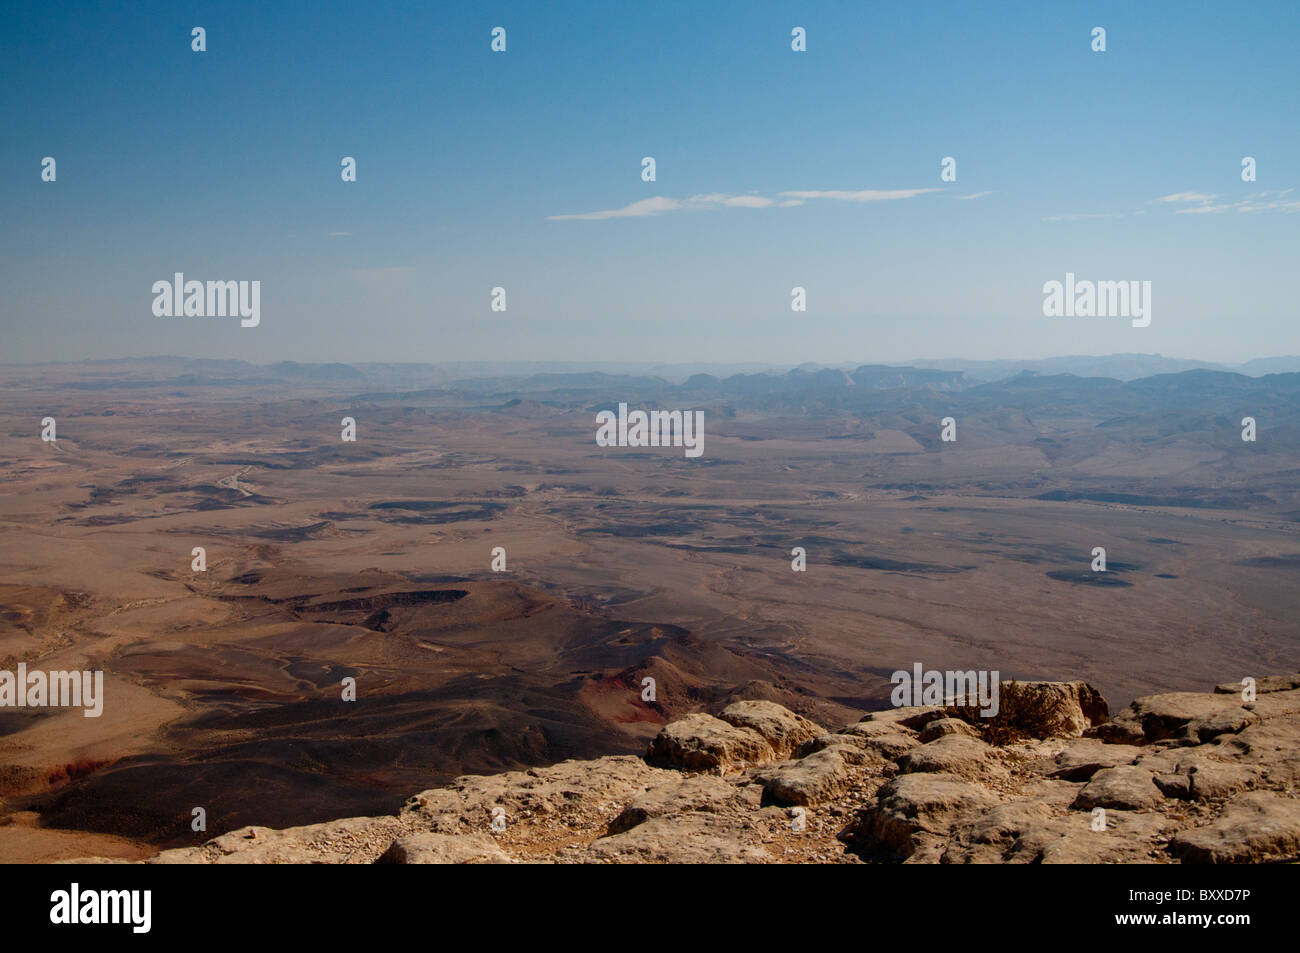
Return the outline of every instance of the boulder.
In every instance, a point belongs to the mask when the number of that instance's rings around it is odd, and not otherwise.
[[[1038,763],[1035,767],[1050,777],[1079,782],[1089,780],[1098,770],[1132,763],[1144,750],[1136,746],[1117,744],[1107,744],[1095,739],[1082,738],[1071,742],[1053,758]]]
[[[1248,727],[1238,734],[1224,737],[1215,747],[1216,755],[1234,762],[1253,765],[1274,782],[1300,784],[1300,717],[1288,716],[1268,719]]]
[[[1017,682],[1018,686],[1034,689],[1045,694],[1054,701],[1060,720],[1057,734],[1078,736],[1089,729],[1109,721],[1109,706],[1098,690],[1085,681],[1077,680],[1066,682],[1036,681]]]
[[[926,724],[919,734],[919,741],[924,744],[947,735],[963,735],[967,737],[978,738],[980,734],[978,730],[960,719],[950,717],[937,719]]]
[[[431,832],[420,832],[397,838],[376,862],[383,864],[491,864],[514,863],[490,835],[470,833],[455,835],[440,834]]]
[[[1257,777],[1257,772],[1248,766],[1225,764],[1201,758],[1197,763],[1190,765],[1187,772],[1189,780],[1189,796],[1195,800],[1206,800],[1229,797],[1253,786]]]
[[[942,706],[905,706],[869,713],[863,716],[861,722],[875,722],[894,724],[913,729],[920,729],[931,721],[951,716],[950,709]]]
[[[841,733],[863,738],[863,745],[889,760],[895,760],[919,744],[915,732],[898,723],[865,721],[844,728]]]
[[[1152,772],[1144,768],[1132,765],[1120,765],[1099,770],[1079,792],[1072,806],[1077,809],[1090,810],[1096,807],[1126,810],[1136,810],[1153,808],[1165,797],[1155,783]]]
[[[989,757],[993,749],[981,740],[960,735],[946,735],[936,740],[912,749],[898,759],[899,770],[904,773],[942,773],[970,779],[1007,776],[1006,769]]]
[[[1244,710],[1239,700],[1228,696],[1205,693],[1176,692],[1147,696],[1137,699],[1109,723],[1090,729],[1088,733],[1112,743],[1148,743],[1175,737],[1193,722],[1208,724],[1223,718],[1231,719]]]
[[[1153,781],[1164,795],[1170,798],[1191,799],[1191,787],[1190,778],[1187,774],[1167,773],[1154,774]]]
[[[1250,792],[1239,795],[1227,804],[1221,816],[1211,824],[1177,834],[1170,844],[1170,853],[1188,863],[1256,863],[1281,860],[1292,861],[1300,860],[1300,801],[1267,792]]]
[[[755,777],[755,781],[763,785],[763,803],[783,805],[815,805],[831,800],[848,789],[851,777],[848,765],[863,762],[869,757],[858,747],[846,745],[834,745],[797,760],[786,761],[774,767],[761,770]]]
[[[608,826],[607,833],[611,835],[622,833],[652,818],[675,813],[731,811],[740,812],[750,806],[738,787],[714,775],[700,775],[686,776],[676,775],[671,782],[656,786],[636,796]]]
[[[822,734],[800,746],[795,753],[795,757],[800,758],[835,745],[847,744],[866,752],[871,751],[865,742],[865,738],[859,735],[843,733],[829,732]]]
[[[1208,717],[1193,719],[1183,730],[1201,743],[1208,742],[1222,735],[1237,733],[1260,720],[1259,714],[1245,708],[1237,708],[1216,713]]]
[[[449,786],[425,791],[408,799],[400,815],[414,827],[444,834],[488,833],[494,807],[503,808],[509,823],[529,817],[550,817],[559,821],[607,806],[611,813],[647,789],[673,783],[680,778],[679,772],[655,768],[636,756],[609,756],[589,761],[569,760],[545,767],[492,775],[469,775],[456,778]]]
[[[1255,681],[1256,696],[1267,693],[1300,689],[1300,674],[1259,677]],[[1215,686],[1214,692],[1220,694],[1236,695],[1240,698],[1245,688],[1241,681],[1221,683]]]
[[[1168,796],[1204,801],[1217,798],[1225,798],[1253,786],[1261,772],[1253,766],[1222,760],[1215,746],[1192,748],[1173,748],[1147,755],[1138,761],[1139,766],[1155,773],[1157,786]]]
[[[860,810],[840,837],[847,842],[872,850],[884,850],[907,856],[915,849],[914,837],[921,834],[943,835],[964,815],[988,811],[998,803],[994,797],[977,785],[956,776],[944,774],[921,773],[901,775],[888,782],[878,791],[874,804]]]
[[[184,864],[199,863],[230,864],[372,863],[402,831],[402,825],[396,817],[356,817],[285,829],[248,826],[214,837],[199,847],[164,850],[147,862],[159,864]]]
[[[1300,715],[1300,690],[1287,691],[1279,690],[1270,693],[1258,696],[1254,702],[1244,705],[1261,719]]]
[[[706,714],[696,713],[666,725],[650,744],[645,760],[655,765],[702,772],[724,772],[741,768],[748,764],[773,760],[776,754],[766,739],[757,731],[748,727],[740,727]]]
[[[560,859],[582,862],[647,863],[693,863],[712,864],[769,863],[775,859],[759,844],[747,842],[742,825],[734,819],[706,813],[668,815],[652,818],[622,833],[598,839],[582,850]]]
[[[802,744],[824,733],[824,729],[804,717],[793,712],[774,702],[758,700],[746,700],[733,703],[723,710],[719,716],[721,720],[736,727],[750,729],[758,733],[771,747],[776,758],[788,758]]]
[[[1073,813],[1064,817],[1056,815],[1048,804],[1033,800],[1020,800],[1001,805],[953,832],[953,843],[942,858],[945,863],[1120,863],[1149,862],[1160,838],[1168,830],[1168,822],[1157,813],[1135,814],[1123,811],[1107,811],[1105,830],[1093,830],[1093,814]]]

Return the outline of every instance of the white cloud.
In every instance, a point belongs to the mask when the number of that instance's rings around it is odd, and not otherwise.
[[[1234,210],[1241,212],[1281,211],[1288,214],[1300,211],[1300,200],[1284,199],[1295,187],[1277,191],[1267,191],[1249,194],[1242,199],[1234,202],[1211,204],[1207,203],[1177,210],[1177,214],[1216,213]]]
[[[960,196],[954,196],[955,199],[960,200],[969,200],[978,199],[994,193],[993,190],[985,190],[987,191],[978,192],[970,195]]]
[[[599,220],[613,218],[650,216],[684,207],[679,200],[663,197],[654,197],[635,202],[622,208],[592,212],[549,216],[548,220]]]
[[[1210,202],[1219,197],[1215,194],[1191,192],[1180,192],[1160,197],[1157,201],[1164,203],[1186,203],[1193,202],[1205,204]]]
[[[351,235],[351,232],[339,231],[337,232],[330,232],[326,233],[328,237],[347,237]]]
[[[811,199],[824,198],[845,201],[864,202],[897,200],[911,198],[922,194],[944,190],[939,188],[927,188],[923,189],[845,191],[841,190],[817,191],[788,191],[779,193],[784,196],[800,199]]]
[[[780,200],[752,193],[735,195],[724,193],[701,193],[682,199],[656,197],[637,201],[621,208],[597,211],[547,216],[548,220],[599,220],[615,218],[653,216],[665,212],[692,209],[743,208],[759,209],[775,207],[782,208],[802,205],[807,198],[827,198],[861,202],[905,199],[928,192],[943,191],[936,188],[923,189],[879,191],[872,190],[856,191],[796,191],[778,193],[785,198]]]

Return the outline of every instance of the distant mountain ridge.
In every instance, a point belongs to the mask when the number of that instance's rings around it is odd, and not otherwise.
[[[898,386],[951,384],[954,378],[937,372],[960,375],[977,384],[1006,380],[1026,372],[1041,375],[1069,375],[1125,381],[1192,370],[1226,371],[1250,377],[1300,372],[1300,355],[1259,358],[1237,364],[1168,357],[1156,354],[1114,354],[1098,356],[1067,356],[1020,360],[922,359],[858,365],[853,363],[782,365],[760,363],[691,363],[574,361],[344,362],[307,362],[285,361],[264,365],[243,361],[163,356],[99,359],[65,363],[83,365],[93,376],[122,378],[135,370],[154,370],[153,378],[166,373],[192,380],[301,380],[366,382],[369,386],[418,388],[445,385],[460,381],[535,380],[596,374],[608,376],[656,378],[671,384],[704,384],[703,378],[750,379],[755,390],[766,390],[768,377],[790,382],[833,382],[844,371],[855,377],[869,367],[868,380],[875,387],[892,372],[900,375]],[[59,361],[40,364],[0,364],[0,368],[13,369],[58,366]],[[937,373],[927,379],[921,371]]]

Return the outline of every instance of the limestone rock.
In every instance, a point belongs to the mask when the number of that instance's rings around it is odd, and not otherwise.
[[[1257,695],[1274,692],[1300,689],[1300,673],[1287,675],[1267,676],[1256,679],[1255,690]],[[1240,680],[1235,682],[1226,682],[1215,686],[1214,692],[1220,694],[1235,695],[1240,697],[1245,687]]]
[[[721,720],[739,728],[747,728],[756,732],[766,740],[777,758],[788,758],[799,746],[823,733],[824,729],[804,717],[793,712],[774,702],[759,700],[746,700],[733,703],[723,710],[719,716]]]
[[[936,719],[926,724],[919,734],[919,741],[924,744],[947,735],[963,735],[967,737],[979,738],[978,730],[958,718],[949,718]]]
[[[1035,689],[1047,695],[1055,704],[1060,720],[1058,734],[1079,736],[1086,730],[1109,721],[1109,706],[1096,688],[1083,680],[1065,682],[1029,681],[1017,683],[1022,687]]]
[[[868,713],[862,717],[861,722],[877,722],[894,724],[913,729],[920,729],[931,721],[950,716],[948,709],[942,706],[906,706]]]
[[[764,786],[763,802],[781,805],[813,805],[823,803],[841,794],[848,788],[850,781],[849,764],[863,762],[864,754],[861,749],[846,745],[834,745],[800,759],[788,761],[762,771],[754,779]]]
[[[695,713],[665,726],[651,743],[646,758],[650,763],[687,770],[724,772],[740,768],[749,763],[771,761],[775,756],[772,746],[753,728],[736,726],[707,714]]]
[[[623,833],[598,839],[570,859],[582,862],[647,863],[768,863],[775,859],[759,844],[746,842],[742,827],[736,821],[713,814],[693,813],[668,815],[652,818]]]
[[[859,735],[833,732],[820,734],[815,738],[802,744],[795,753],[795,757],[800,758],[836,745],[849,745],[857,748],[864,752],[870,751],[865,742],[865,738]]]
[[[1095,739],[1081,738],[1070,743],[1053,758],[1038,766],[1048,776],[1071,781],[1087,781],[1099,770],[1125,764],[1131,764],[1144,750],[1136,746],[1117,744],[1107,744]]]
[[[990,758],[992,748],[981,740],[960,735],[946,735],[937,740],[914,748],[898,759],[899,770],[905,773],[943,773],[966,778],[997,777],[1005,776],[1007,771]]]
[[[421,832],[397,838],[375,863],[394,864],[488,864],[513,863],[512,859],[504,852],[491,836],[484,834],[472,834],[450,835],[427,832]]]
[[[1143,757],[1137,762],[1140,767],[1156,772],[1156,784],[1166,795],[1204,801],[1216,798],[1225,798],[1253,786],[1260,774],[1259,770],[1252,766],[1222,760],[1213,749],[1207,751],[1207,745],[1191,749],[1172,748]]]
[[[841,733],[861,738],[865,747],[875,751],[887,760],[895,760],[919,744],[916,733],[900,723],[868,721],[863,721],[845,728]]]
[[[1093,830],[1093,814],[1076,812],[1063,816],[1055,814],[1050,804],[1027,799],[1000,805],[953,832],[952,844],[942,857],[945,863],[1126,863],[1149,861],[1159,839],[1170,827],[1160,815],[1152,813],[1136,814],[1124,811],[1107,811],[1105,830]]]
[[[1216,750],[1220,757],[1229,758],[1238,763],[1254,765],[1275,782],[1300,784],[1300,717],[1291,716],[1267,719],[1245,729],[1236,735],[1222,739]]]
[[[1136,810],[1153,808],[1165,797],[1155,783],[1152,772],[1144,768],[1132,765],[1120,765],[1099,770],[1080,791],[1073,806],[1079,809],[1090,810],[1096,807],[1125,810]]]
[[[1187,863],[1255,863],[1280,860],[1300,861],[1300,801],[1264,792],[1251,792],[1239,795],[1227,804],[1221,816],[1211,824],[1176,834],[1170,845],[1170,852]]]
[[[1014,856],[1026,858],[1028,862],[1047,864],[1083,864],[1150,863],[1157,852],[1161,841],[1169,833],[1170,825],[1161,815],[1154,813],[1135,813],[1111,810],[1106,812],[1106,829],[1092,830],[1092,815],[1078,813],[1055,819],[1040,828],[1028,831],[1017,842]]]
[[[1216,719],[1233,717],[1235,713],[1243,710],[1240,701],[1229,696],[1205,693],[1175,692],[1137,698],[1127,709],[1118,714],[1112,722],[1090,729],[1089,733],[1106,741],[1125,743],[1148,743],[1174,737],[1191,723],[1212,723]]]
[[[643,759],[633,756],[611,756],[589,761],[569,760],[547,767],[482,776],[474,775],[458,777],[448,787],[428,790],[409,798],[400,815],[418,828],[449,834],[489,831],[493,808],[502,807],[509,823],[527,817],[552,817],[560,820],[602,804],[610,804],[611,812],[650,788],[675,782],[680,776],[679,772],[651,767]]]
[[[748,804],[743,792],[735,785],[713,775],[684,776],[678,775],[672,782],[656,786],[636,796],[608,826],[607,833],[612,835],[622,833],[652,818],[674,813],[740,811],[757,806]]]
[[[215,837],[198,847],[162,851],[147,862],[156,864],[195,863],[229,864],[369,863],[377,859],[401,831],[401,825],[396,817],[359,817],[279,830],[256,826],[244,827]]]
[[[1237,733],[1260,720],[1260,716],[1253,711],[1242,708],[1219,712],[1207,717],[1195,719],[1188,723],[1184,731],[1193,736],[1200,742],[1208,742],[1222,735]]]
[[[973,783],[952,775],[932,773],[900,775],[883,786],[877,793],[875,803],[861,810],[841,835],[845,841],[870,849],[891,851],[906,856],[916,848],[912,838],[919,834],[943,835],[962,815],[990,810],[998,803],[992,795]]]
[[[1261,719],[1275,718],[1300,714],[1300,690],[1287,691],[1279,690],[1270,693],[1258,696],[1254,702],[1244,705]]]
[[[1167,773],[1154,774],[1154,783],[1165,796],[1170,798],[1191,799],[1191,787],[1190,778],[1187,774]]]

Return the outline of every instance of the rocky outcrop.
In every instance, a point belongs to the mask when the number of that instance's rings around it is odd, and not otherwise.
[[[1090,729],[1090,733],[1107,741],[1140,744],[1175,738],[1192,743],[1204,742],[1225,733],[1236,733],[1256,718],[1240,699],[1222,694],[1208,694],[1178,692],[1147,696],[1136,700],[1111,722]]]
[[[1078,793],[1072,806],[1085,810],[1090,810],[1097,807],[1124,810],[1140,810],[1154,807],[1165,796],[1156,785],[1153,773],[1141,767],[1132,765],[1121,765],[1098,770]]]
[[[725,772],[738,769],[749,763],[771,760],[776,756],[767,740],[752,728],[734,725],[708,714],[692,714],[666,726],[651,743],[646,759],[653,764],[687,770]]]
[[[794,713],[771,701],[740,701],[730,705],[721,712],[720,719],[735,727],[754,730],[767,742],[776,757],[787,758],[804,743],[822,734],[824,729],[800,715]]]
[[[1203,863],[1252,863],[1281,860],[1295,860],[1300,852],[1300,801],[1270,793],[1257,792],[1242,795],[1229,803],[1220,817],[1212,823],[1175,836],[1170,848],[1172,854],[1185,860]]]
[[[919,835],[941,836],[960,820],[993,809],[998,803],[995,797],[975,784],[957,776],[940,773],[903,775],[892,780],[880,790],[874,804],[861,812],[845,831],[843,840],[869,849],[884,850],[906,857],[925,842]]]
[[[998,763],[991,747],[978,738],[955,735],[946,735],[912,749],[898,759],[899,769],[905,773],[942,773],[969,779],[1007,776],[1007,770]]]
[[[421,832],[402,836],[394,841],[375,863],[408,864],[488,864],[513,863],[511,859],[488,834],[451,835],[428,832]]]
[[[1055,704],[1059,720],[1058,733],[1077,736],[1094,727],[1109,721],[1109,705],[1094,687],[1084,681],[1056,682],[1030,681],[1018,683],[1021,687],[1042,692]]]
[[[487,776],[467,776],[412,796],[397,816],[347,819],[283,830],[247,826],[197,845],[161,852],[148,863],[736,863],[901,861],[911,863],[1246,863],[1300,859],[1300,675],[1257,678],[1253,701],[1238,689],[1146,695],[1107,722],[1107,705],[1086,682],[1027,683],[1058,707],[1055,735],[1004,745],[986,744],[984,726],[940,707],[873,712],[854,724],[824,727],[771,701],[738,701],[714,715],[694,713],[664,726],[643,757],[613,756]]]

